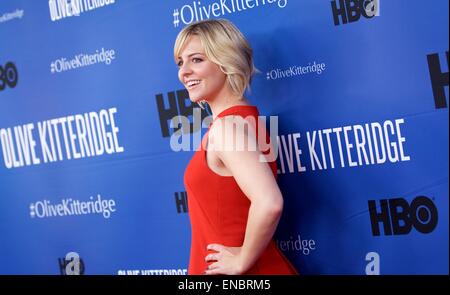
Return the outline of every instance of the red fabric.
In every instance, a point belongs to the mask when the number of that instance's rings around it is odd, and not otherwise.
[[[184,181],[188,196],[188,205],[191,224],[191,247],[188,274],[203,274],[208,264],[205,260],[206,255],[211,252],[206,249],[208,244],[216,243],[231,247],[239,247],[243,244],[250,202],[232,176],[221,176],[210,169],[206,161],[206,151],[201,144],[200,148],[193,156],[186,169],[184,176]],[[264,252],[253,266],[246,274],[297,274],[296,270],[279,250],[275,242],[271,240]],[[243,117],[252,116],[257,120],[259,112],[255,106],[233,106],[220,113],[216,118],[232,115],[238,115]],[[275,176],[277,176],[277,165],[276,161],[269,163]],[[207,141],[207,132],[202,141]]]

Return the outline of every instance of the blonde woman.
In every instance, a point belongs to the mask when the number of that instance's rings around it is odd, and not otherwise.
[[[276,162],[261,161],[262,152],[259,148],[253,149],[248,147],[257,145],[258,133],[255,122],[258,117],[257,107],[250,104],[243,96],[255,71],[252,50],[242,33],[230,22],[224,19],[195,22],[184,28],[177,37],[174,48],[174,57],[179,69],[178,77],[188,91],[192,102],[199,103],[201,107],[207,102],[213,114],[213,121],[203,139],[200,149],[196,152],[186,168],[184,180],[188,196],[188,203],[192,234],[188,274],[298,274],[295,269],[276,246],[273,237],[283,209],[283,198],[276,181],[277,170]],[[244,148],[238,148],[235,138],[246,138]]]

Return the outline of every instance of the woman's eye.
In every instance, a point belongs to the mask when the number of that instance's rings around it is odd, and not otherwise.
[[[198,58],[193,58],[192,61],[194,63],[198,63],[203,61],[202,59]],[[177,66],[180,67],[183,65],[183,61],[179,60],[181,61],[178,61]]]

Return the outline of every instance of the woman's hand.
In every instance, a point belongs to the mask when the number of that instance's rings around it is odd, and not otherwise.
[[[221,274],[228,275],[239,275],[243,273],[243,267],[240,254],[242,247],[227,247],[223,245],[219,244],[209,244],[207,247],[208,250],[216,251],[216,253],[209,253],[205,258],[206,262],[216,261],[210,264],[209,264],[205,272],[206,275],[217,275]]]

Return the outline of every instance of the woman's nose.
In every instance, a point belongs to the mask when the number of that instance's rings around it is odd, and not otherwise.
[[[192,69],[191,68],[188,64],[189,63],[186,63],[182,65],[179,70],[181,76],[185,76],[184,75],[192,73]]]

